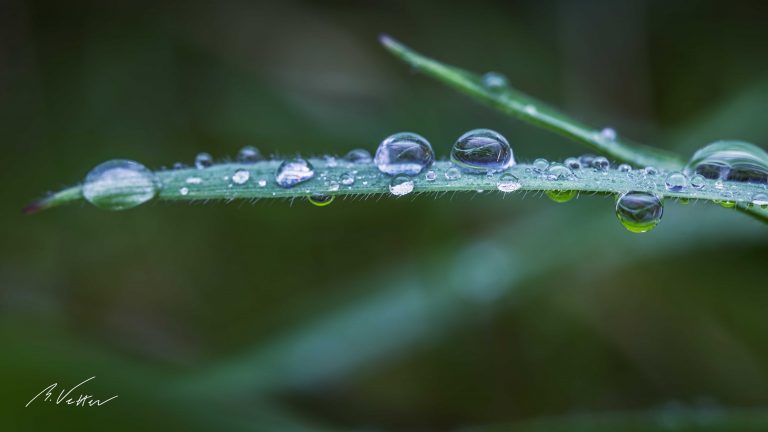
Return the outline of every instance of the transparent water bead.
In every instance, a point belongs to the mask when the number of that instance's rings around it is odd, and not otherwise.
[[[752,204],[758,206],[763,209],[767,209],[768,207],[768,194],[759,192],[753,196],[751,200]]]
[[[511,147],[506,139],[501,134],[489,129],[475,129],[467,132],[458,138],[451,151],[451,161],[465,171],[475,173],[486,173],[504,170],[515,163]]]
[[[617,138],[617,133],[613,128],[607,127],[605,128],[604,128],[599,132],[599,136],[602,140],[607,141],[615,141]]]
[[[275,175],[275,180],[278,185],[284,188],[290,188],[302,182],[308,181],[314,177],[314,168],[309,162],[303,159],[298,158],[296,159],[284,161],[278,168]]]
[[[348,186],[352,185],[355,181],[355,177],[354,174],[348,173],[343,173],[340,177],[339,182],[343,185]]]
[[[183,187],[179,189],[179,194],[183,196],[187,196],[189,193],[189,189],[187,187]]]
[[[389,175],[406,175],[413,176],[418,174],[427,167],[431,166],[435,159],[433,150],[429,142],[423,137],[417,134],[409,132],[402,132],[390,136],[383,140],[378,148],[374,157],[374,162],[380,171]]]
[[[582,165],[581,161],[577,158],[573,157],[568,158],[564,160],[564,165],[573,170],[576,170],[581,169]]]
[[[213,165],[213,157],[208,153],[202,152],[197,154],[195,158],[195,167],[198,169],[203,169],[209,167]]]
[[[708,145],[696,152],[686,166],[686,171],[690,174],[699,174],[708,179],[727,180],[764,184],[768,184],[768,152],[750,143],[739,141],[719,141]]]
[[[601,156],[597,156],[592,160],[591,165],[594,169],[598,170],[603,171],[607,170],[610,166],[610,163],[606,157]]]
[[[507,193],[512,192],[519,190],[522,186],[518,178],[510,173],[506,173],[501,176],[497,184],[497,188],[499,191]]]
[[[340,188],[340,184],[338,181],[334,180],[330,180],[327,184],[328,190],[332,192],[338,191]]]
[[[632,167],[628,164],[620,164],[617,168],[618,171],[628,173],[632,171]]]
[[[679,192],[685,189],[688,185],[688,179],[686,175],[681,172],[672,172],[666,177],[665,182],[665,186],[667,190],[675,192]]]
[[[334,195],[314,194],[308,197],[308,201],[312,204],[318,207],[322,207],[330,205],[334,201],[335,197]]]
[[[508,85],[508,80],[503,74],[496,72],[491,71],[486,73],[482,77],[482,81],[484,86],[489,89],[493,90],[497,90],[502,89]]]
[[[461,172],[458,168],[454,167],[450,167],[445,173],[444,175],[447,180],[456,180],[460,178],[461,178]]]
[[[653,166],[649,166],[644,169],[644,174],[648,176],[654,176],[658,174],[658,170],[654,167]]]
[[[616,205],[616,214],[619,220],[626,229],[634,233],[641,233],[649,231],[655,228],[661,220],[663,213],[663,203],[659,197],[650,193],[633,191],[625,193],[618,198]]]
[[[429,170],[425,175],[425,179],[430,182],[435,181],[437,177],[437,173],[435,171],[431,170]]]
[[[240,149],[237,157],[237,161],[243,163],[254,163],[260,161],[264,159],[260,151],[256,147],[252,146],[245,146]]]
[[[577,191],[573,190],[557,191],[553,191],[549,190],[545,192],[548,197],[553,201],[557,203],[564,203],[569,201],[573,199],[577,195]]]
[[[240,185],[244,184],[249,180],[250,176],[250,172],[244,169],[239,169],[235,171],[235,172],[232,176],[232,181],[236,184]]]
[[[372,156],[367,150],[363,149],[353,149],[344,156],[344,160],[349,162],[363,164],[372,162]]]
[[[545,171],[548,167],[549,163],[546,159],[542,158],[538,158],[532,163],[533,167],[536,172],[541,172]]]
[[[699,174],[696,174],[692,176],[690,180],[690,184],[693,188],[698,189],[702,189],[704,188],[706,184],[706,180],[703,176]]]
[[[128,160],[110,160],[97,166],[88,173],[82,187],[82,192],[85,199],[96,207],[108,210],[123,210],[135,207],[154,198],[159,191],[159,184],[154,174],[144,166],[136,162]]]
[[[570,179],[574,177],[574,174],[572,170],[564,165],[559,163],[552,163],[547,170],[547,180],[556,180],[561,181]]]
[[[393,177],[389,185],[389,190],[393,195],[398,196],[402,196],[411,193],[414,189],[414,183],[411,177],[404,175],[400,175]]]

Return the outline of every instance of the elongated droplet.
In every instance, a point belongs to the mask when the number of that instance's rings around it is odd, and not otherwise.
[[[680,172],[672,172],[666,177],[665,182],[665,186],[667,190],[675,192],[679,192],[685,189],[688,185],[688,179],[686,175]]]
[[[254,163],[260,161],[264,159],[260,151],[256,147],[252,146],[245,146],[240,149],[237,158],[238,162],[245,163]]]
[[[390,175],[398,175],[402,174],[412,176],[419,174],[422,170],[430,166],[434,161],[434,152],[429,142],[423,137],[417,134],[408,132],[401,132],[388,137],[381,143],[376,152],[374,159],[375,164],[381,172]]]
[[[559,191],[555,191],[547,190],[546,195],[553,201],[559,203],[564,203],[569,201],[573,199],[577,195],[577,191],[573,190]]]
[[[626,229],[634,233],[641,233],[649,231],[655,228],[661,220],[663,213],[663,204],[660,198],[656,195],[645,192],[636,192],[634,191],[625,193],[618,198],[616,205],[616,213],[619,220]]]
[[[335,197],[334,195],[317,194],[313,194],[307,199],[310,203],[318,207],[322,207],[330,205],[334,201]]]
[[[212,156],[208,153],[203,152],[196,155],[195,162],[195,166],[199,169],[203,169],[209,167],[213,165],[213,160]]]
[[[290,188],[302,182],[308,181],[314,177],[314,168],[309,162],[303,159],[285,160],[278,168],[275,175],[276,184],[284,188]]]
[[[110,160],[99,165],[89,172],[86,177],[82,189],[84,198],[96,207],[109,210],[123,210],[135,207],[154,198],[160,189],[159,184],[154,174],[144,166],[136,162],[128,160]]]
[[[353,149],[344,156],[344,160],[349,162],[361,164],[370,163],[372,160],[371,153],[364,149]]]
[[[699,174],[708,179],[736,181],[763,184],[768,184],[768,152],[750,143],[739,141],[719,141],[706,146],[695,153],[686,167],[686,171],[689,175]]]
[[[393,177],[388,188],[392,194],[396,196],[402,196],[408,194],[412,192],[414,188],[414,183],[412,179],[408,176],[404,175],[400,175]]]
[[[510,145],[502,135],[490,129],[476,129],[467,132],[458,138],[451,151],[451,161],[464,170],[471,173],[482,174],[504,170],[515,163]]]
[[[497,184],[497,189],[500,191],[505,193],[514,192],[520,189],[522,185],[517,177],[510,173],[506,173],[501,175]]]
[[[235,172],[232,176],[232,181],[236,184],[240,185],[244,184],[249,180],[250,176],[250,172],[244,169],[239,169],[235,171]]]

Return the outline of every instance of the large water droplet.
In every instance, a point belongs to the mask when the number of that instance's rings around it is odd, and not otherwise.
[[[517,177],[510,173],[506,173],[501,176],[497,184],[497,189],[502,192],[507,193],[516,191],[520,189],[522,185]]]
[[[335,197],[334,195],[314,194],[307,198],[309,202],[314,205],[320,207],[328,206],[334,201]]]
[[[458,138],[451,151],[451,159],[456,165],[469,172],[478,173],[484,173],[504,170],[515,163],[510,145],[502,135],[490,129],[476,129],[467,132]]]
[[[567,202],[573,199],[577,195],[577,191],[573,190],[567,190],[563,191],[559,190],[549,190],[545,192],[548,197],[553,201],[558,203],[562,203]]]
[[[430,166],[434,161],[434,152],[429,142],[423,137],[417,134],[408,132],[402,132],[387,137],[379,146],[374,157],[374,161],[380,171],[389,175],[397,175],[401,174],[413,176],[418,174],[424,169]]]
[[[626,229],[635,233],[641,233],[649,231],[656,227],[662,218],[663,212],[663,204],[661,200],[658,196],[645,192],[636,192],[634,191],[625,193],[618,198],[616,205],[616,213],[619,220]]]
[[[250,172],[244,169],[239,169],[235,171],[235,172],[232,176],[232,181],[236,184],[240,185],[244,184],[249,180],[250,176]]]
[[[679,192],[685,189],[688,185],[688,179],[684,173],[678,172],[672,172],[666,177],[665,182],[665,186],[667,190],[675,192]]]
[[[686,171],[690,174],[697,173],[709,179],[729,180],[763,184],[768,184],[768,152],[750,143],[739,141],[719,141],[706,146],[695,153],[686,167]]]
[[[254,163],[264,159],[260,152],[256,147],[252,146],[245,146],[238,152],[237,160],[242,163]]]
[[[371,153],[364,149],[353,149],[344,156],[344,160],[350,162],[362,164],[371,162],[372,158]]]
[[[278,168],[275,175],[276,184],[284,188],[289,188],[294,186],[299,183],[312,179],[314,175],[314,168],[309,162],[303,159],[285,160]]]
[[[414,188],[414,183],[412,179],[406,175],[400,175],[393,177],[388,188],[392,194],[396,196],[402,196],[408,194],[412,192]]]
[[[122,210],[132,208],[152,199],[159,190],[159,184],[154,174],[144,166],[136,162],[128,160],[111,160],[97,166],[87,174],[82,189],[83,197],[96,207],[109,210]]]
[[[203,169],[209,167],[213,165],[213,157],[208,153],[202,152],[197,154],[195,160],[195,166],[199,169]]]

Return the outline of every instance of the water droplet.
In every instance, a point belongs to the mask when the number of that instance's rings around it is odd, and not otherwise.
[[[592,166],[592,163],[597,156],[592,154],[586,154],[581,156],[580,155],[579,159],[583,168],[588,168]]]
[[[328,190],[332,192],[338,191],[340,189],[340,185],[339,182],[334,180],[330,180],[328,183]]]
[[[314,174],[314,168],[309,162],[303,159],[295,159],[291,160],[287,160],[281,163],[276,172],[275,179],[278,185],[284,188],[289,188],[294,186],[299,183],[307,181],[313,178]]]
[[[184,181],[188,184],[196,185],[197,184],[201,184],[203,180],[199,177],[189,177]]]
[[[402,132],[387,137],[379,146],[374,157],[374,161],[380,171],[389,175],[396,175],[403,174],[413,176],[418,174],[424,169],[430,166],[434,161],[434,152],[429,142],[423,137],[417,134],[408,132]]]
[[[176,170],[182,169],[186,168],[184,164],[181,162],[175,162],[173,165],[173,169]]]
[[[644,174],[648,176],[654,176],[658,174],[658,170],[654,167],[653,166],[649,166],[644,169]]]
[[[490,129],[474,129],[463,134],[455,143],[451,151],[451,161],[467,172],[484,173],[504,170],[515,163],[510,145],[502,135]]]
[[[691,186],[695,189],[702,189],[704,188],[706,183],[706,179],[702,175],[698,174],[694,174],[690,181]]]
[[[708,179],[727,180],[764,184],[768,184],[768,152],[752,144],[740,141],[719,141],[706,146],[695,153],[686,167],[686,172],[700,174]]]
[[[355,177],[353,174],[349,173],[343,173],[340,177],[340,183],[346,186],[352,185],[355,181]]]
[[[661,220],[663,213],[663,204],[660,198],[653,194],[645,192],[637,192],[633,191],[625,193],[618,198],[616,205],[616,213],[619,220],[626,229],[634,233],[641,233],[649,231],[655,228]]]
[[[721,190],[724,188],[724,184],[722,180],[717,180],[714,185],[715,189]]]
[[[617,168],[618,171],[627,173],[632,171],[632,167],[628,164],[620,164]]]
[[[679,192],[685,189],[688,184],[688,180],[685,174],[678,172],[672,172],[666,177],[665,182],[665,186],[667,190],[675,192]]]
[[[542,158],[538,158],[532,163],[533,167],[536,172],[541,172],[545,171],[548,167],[549,163],[546,159]]]
[[[603,171],[607,170],[610,166],[610,163],[606,157],[600,156],[596,156],[592,161],[591,165],[594,169],[598,170]]]
[[[398,175],[393,177],[390,183],[389,188],[391,193],[396,196],[402,196],[408,194],[412,192],[414,188],[414,182],[409,176],[405,175]]]
[[[239,169],[235,171],[235,172],[232,176],[232,181],[236,184],[241,185],[245,183],[249,180],[250,176],[250,172],[244,169]]]
[[[334,156],[326,155],[324,158],[327,167],[334,167],[338,166],[338,164],[337,160]],[[325,172],[324,175],[326,175]]]
[[[187,187],[183,187],[179,189],[179,194],[183,196],[187,196],[189,193],[189,189]]]
[[[613,128],[607,127],[602,129],[599,133],[599,135],[602,140],[609,141],[615,141],[617,137],[617,133]]]
[[[552,163],[549,167],[547,171],[547,178],[550,180],[556,180],[561,181],[570,179],[574,177],[574,173],[569,168],[562,164],[558,163]]]
[[[196,155],[195,161],[195,165],[197,169],[203,169],[209,167],[213,165],[213,157],[208,153],[202,152]]]
[[[768,194],[759,192],[753,196],[751,200],[752,204],[756,205],[762,208],[763,209],[768,209]]]
[[[335,197],[334,195],[314,194],[307,198],[309,202],[314,205],[320,207],[328,206],[334,201]]]
[[[573,170],[576,170],[581,169],[582,165],[579,159],[578,159],[574,157],[570,157],[566,159],[565,158],[564,165]]]
[[[504,173],[500,178],[497,184],[497,188],[499,191],[507,193],[517,191],[522,186],[517,177],[510,173]]]
[[[491,90],[498,90],[503,88],[508,85],[508,80],[503,74],[496,72],[491,71],[484,74],[482,78],[483,85],[487,88]]]
[[[372,159],[371,153],[364,149],[353,149],[344,156],[344,160],[350,162],[359,164],[363,164],[370,163]]]
[[[450,167],[445,173],[445,178],[448,180],[455,180],[461,178],[461,173],[459,169],[455,167]]]
[[[548,197],[553,201],[559,203],[564,203],[569,201],[573,199],[577,195],[577,191],[573,190],[557,191],[553,191],[549,190],[545,192]]]
[[[536,107],[532,105],[528,104],[529,105],[525,105],[524,109],[526,113],[530,115],[534,115],[537,114],[538,111]]]
[[[722,207],[727,208],[731,208],[735,207],[736,203],[734,201],[728,200],[723,200],[718,202]]]
[[[132,208],[152,199],[160,189],[159,184],[154,174],[144,166],[136,162],[128,160],[111,160],[98,165],[87,174],[82,189],[83,197],[96,207],[109,210],[122,210]]]
[[[425,179],[430,182],[436,180],[437,176],[436,172],[432,170],[429,170],[425,175]]]
[[[252,146],[245,146],[240,149],[237,158],[238,162],[245,163],[254,163],[260,161],[264,159],[260,152],[256,147]]]

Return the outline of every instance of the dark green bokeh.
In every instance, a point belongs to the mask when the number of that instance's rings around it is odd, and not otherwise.
[[[136,159],[153,169],[191,160],[201,150],[225,160],[246,144],[272,155],[342,154],[357,146],[372,150],[389,133],[408,129],[428,137],[439,157],[446,158],[453,140],[467,130],[487,126],[507,136],[518,160],[562,159],[585,151],[566,140],[505,117],[410,71],[377,45],[378,33],[387,32],[425,54],[476,71],[501,70],[514,85],[596,126],[611,125],[624,135],[688,155],[711,140],[742,139],[768,149],[768,25],[768,11],[761,1],[667,1],[383,2],[68,2],[11,0],[0,5],[0,122],[3,229],[0,256],[0,430],[75,429],[135,430],[141,424],[155,429],[284,430],[296,428],[437,430],[553,419],[561,430],[585,430],[583,422],[628,412],[658,420],[636,431],[679,426],[705,430],[713,416],[739,431],[768,404],[767,228],[741,214],[711,205],[666,203],[664,221],[651,233],[633,236],[616,223],[611,200],[587,196],[559,205],[541,197],[491,194],[337,201],[321,209],[300,201],[195,205],[154,203],[121,213],[104,212],[83,203],[24,218],[19,209],[46,191],[76,183],[96,164],[112,158]],[[53,381],[69,387],[95,374],[87,389],[97,395],[120,394],[118,400],[97,409],[25,403]],[[695,413],[690,423],[673,417],[680,411]]]

